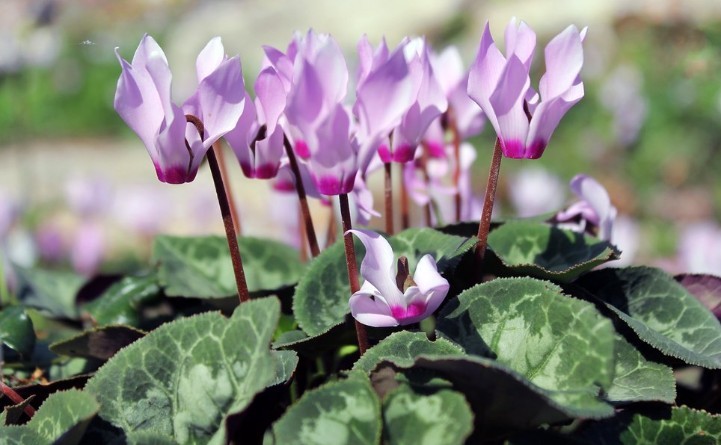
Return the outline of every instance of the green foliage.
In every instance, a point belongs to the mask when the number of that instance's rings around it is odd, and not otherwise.
[[[429,341],[424,333],[414,333],[406,331],[401,331],[392,334],[384,339],[378,344],[369,349],[353,366],[353,371],[358,370],[369,374],[382,360],[390,360],[394,363],[401,366],[411,366],[415,358],[421,355],[426,356],[462,355],[463,351],[460,347],[442,338],[435,341]]]
[[[367,378],[354,377],[349,379],[330,383],[308,392],[281,417],[273,426],[274,443],[278,445],[344,445],[374,445],[379,442],[381,434],[381,412],[380,403]]]
[[[498,256],[503,264],[508,267],[513,275],[526,275],[563,282],[571,282],[580,275],[605,262],[618,258],[618,254],[610,243],[583,234],[558,228],[541,222],[523,221],[509,221],[489,233],[488,246]]]
[[[118,324],[134,326],[138,326],[140,322],[139,310],[142,304],[150,301],[158,296],[161,291],[155,275],[141,277],[127,276],[112,285],[99,297],[83,307],[83,311],[87,312],[97,324],[102,325]]]
[[[446,306],[439,316],[438,329],[441,334],[464,347],[467,353],[491,356],[498,362],[521,374],[530,382],[546,390],[548,395],[559,405],[574,410],[586,412],[588,416],[605,416],[612,412],[610,406],[598,399],[599,392],[610,387],[614,371],[614,358],[613,354],[614,332],[611,322],[600,314],[592,304],[563,295],[558,287],[548,282],[527,278],[495,279],[460,293],[457,301]]]
[[[237,290],[226,238],[217,236],[191,237],[157,236],[154,241],[153,250],[153,262],[157,264],[159,280],[167,296],[210,298],[221,298],[237,295]],[[298,254],[294,249],[276,241],[242,236],[238,241],[249,291],[254,292],[267,292],[293,285],[299,280],[304,271],[304,266],[300,261]]]
[[[457,392],[445,389],[429,394],[425,394],[417,392],[407,385],[402,385],[386,397],[383,403],[383,415],[385,436],[388,443],[396,445],[446,445],[463,444],[472,431],[473,427],[473,415],[470,407],[463,396]]]
[[[601,270],[587,275],[581,282],[588,292],[596,296],[638,335],[639,339],[669,356],[677,358],[691,364],[713,369],[721,368],[721,325],[714,315],[672,278],[660,270],[646,267],[635,267],[631,268]]]
[[[250,402],[254,395],[276,380],[279,358],[269,350],[269,344],[279,318],[279,304],[275,298],[265,298],[240,305],[228,320],[218,313],[205,313],[165,324],[118,353],[101,368],[86,386],[86,390],[95,395],[101,405],[100,416],[126,432],[153,432],[182,443],[209,442],[222,444],[226,433],[224,419],[231,414],[241,412]]]
[[[653,410],[649,412],[635,412],[631,410],[625,412],[612,419],[605,420],[594,425],[582,433],[581,437],[588,439],[594,444],[663,445],[692,445],[717,444],[721,439],[721,417],[702,411],[695,410],[687,407],[669,407],[671,408]]]
[[[79,443],[89,423],[98,412],[99,406],[95,399],[87,393],[75,390],[57,392],[51,395],[28,423],[20,426],[0,426],[0,438],[4,439],[2,443],[24,445],[43,445],[47,444],[74,445]]]
[[[9,306],[0,311],[0,347],[4,344],[25,356],[29,356],[32,352],[35,345],[36,338],[32,322],[23,306]]]
[[[84,279],[72,273],[39,269],[29,269],[15,268],[21,285],[19,293],[19,297],[25,305],[39,309],[51,316],[59,318],[75,319],[80,315],[75,303],[78,291],[84,283]]]

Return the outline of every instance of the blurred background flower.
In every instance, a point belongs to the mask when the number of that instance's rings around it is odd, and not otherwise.
[[[351,74],[359,67],[354,48],[363,33],[374,46],[385,36],[391,49],[405,36],[425,35],[436,52],[455,44],[466,67],[472,62],[485,21],[490,19],[491,31],[499,36],[513,15],[529,23],[538,35],[534,80],[545,70],[539,50],[569,24],[589,27],[582,75],[586,97],[565,116],[540,162],[506,160],[502,176],[499,214],[508,217],[554,212],[570,203],[565,184],[580,171],[592,175],[606,188],[619,214],[613,236],[625,252],[621,260],[642,263],[661,257],[672,271],[721,273],[720,260],[707,250],[718,243],[721,212],[721,155],[721,2],[710,0],[569,1],[524,0],[476,2],[466,1],[299,0],[294,2],[165,0],[3,0],[0,4],[0,158],[0,244],[3,258],[25,266],[38,263],[76,269],[85,274],[131,267],[146,260],[153,234],[223,233],[209,175],[204,166],[193,183],[174,188],[157,183],[142,145],[111,108],[119,69],[112,50],[117,46],[129,58],[144,32],[152,33],[163,47],[172,67],[193,67],[196,55],[211,37],[221,35],[228,55],[240,54],[248,86],[260,70],[264,44],[284,49],[295,31],[330,32],[344,51]],[[271,183],[246,179],[228,150],[232,182],[245,234],[295,240],[296,209],[275,200]],[[477,155],[469,176],[476,195],[483,190],[495,135],[487,128],[470,141]],[[188,96],[197,85],[195,69],[173,71],[173,91],[176,100]],[[370,176],[368,185],[380,201],[380,177]],[[327,208],[315,201],[312,206],[327,219]],[[444,193],[436,193],[438,202],[444,203]],[[370,220],[377,227],[382,218]]]

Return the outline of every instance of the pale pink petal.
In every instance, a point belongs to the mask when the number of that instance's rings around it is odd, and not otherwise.
[[[196,74],[199,83],[219,67],[225,58],[225,51],[220,37],[213,37],[199,54],[196,60]]]
[[[509,58],[512,54],[519,58],[528,71],[530,69],[536,45],[536,36],[534,31],[523,21],[516,25],[516,20],[514,17],[506,27],[505,35],[506,57]]]
[[[384,300],[377,298],[376,292],[370,293],[362,289],[352,295],[349,301],[352,316],[359,322],[365,325],[375,327],[391,327],[399,325],[398,321],[392,316],[390,309]]]
[[[281,79],[279,75],[274,69],[269,67],[261,71],[256,80],[254,87],[257,98],[263,111],[263,116],[269,132],[273,132],[284,109],[285,111],[287,95]]]
[[[576,84],[583,64],[583,51],[581,37],[577,28],[571,25],[551,40],[545,49],[545,55],[546,71],[539,85],[541,96],[544,101],[564,94],[572,85]]]
[[[221,137],[236,127],[245,107],[253,108],[253,103],[245,100],[246,96],[241,67],[239,58],[236,56],[221,63],[219,67],[206,77],[200,84],[198,90],[198,97],[202,113],[202,118],[205,129],[205,135],[204,146],[206,150]]]
[[[390,244],[379,234],[369,230],[355,229],[348,231],[358,237],[364,245],[366,249],[366,253],[361,264],[361,274],[365,280],[374,286],[385,299],[389,306],[404,306],[404,302],[402,294],[398,288],[395,281],[396,269],[396,261]]]
[[[609,195],[603,186],[590,176],[580,174],[575,176],[571,181],[571,188],[576,195],[590,205],[598,216],[599,238],[605,240],[609,240],[612,233],[612,228],[613,222],[616,216],[616,209],[611,203]]]
[[[497,134],[501,134],[498,124],[497,116],[490,102],[490,98],[496,89],[500,78],[506,64],[506,60],[496,46],[491,35],[488,23],[486,23],[482,37],[478,53],[469,73],[467,88],[468,95],[479,105],[495,129]]]

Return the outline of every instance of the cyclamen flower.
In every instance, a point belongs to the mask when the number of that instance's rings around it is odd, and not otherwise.
[[[199,84],[197,91],[184,105],[182,109],[171,101],[171,85],[172,75],[164,52],[152,37],[145,35],[139,44],[131,64],[121,58],[116,47],[116,55],[122,67],[122,72],[117,85],[114,106],[121,117],[144,143],[154,164],[158,178],[162,182],[177,184],[192,181],[205,154],[212,144],[236,126],[245,105],[245,93],[239,57],[227,58],[219,38],[212,39],[197,57],[196,67]],[[205,137],[201,138],[194,126],[186,121],[185,113],[190,113],[201,119],[205,128]]]
[[[535,33],[523,21],[517,25],[514,18],[508,25],[505,32],[506,48],[505,58],[496,46],[487,22],[482,36],[478,53],[469,75],[467,94],[481,107],[497,134],[505,157],[536,159],[542,155],[554,130],[565,113],[584,96],[584,88],[579,76],[583,61],[582,43],[586,33],[586,28],[580,31],[573,24],[553,38],[545,48],[546,73],[542,76],[539,86],[540,96],[531,88],[529,74],[536,41]]]
[[[570,182],[571,189],[581,200],[565,210],[558,213],[553,219],[558,225],[579,232],[593,232],[597,229],[596,237],[610,242],[613,231],[613,224],[617,214],[617,210],[611,203],[609,195],[603,186],[593,178],[579,173]]]
[[[419,261],[412,279],[409,281],[409,271],[399,274],[396,269],[395,258],[390,244],[379,234],[368,230],[349,230],[362,241],[366,249],[360,272],[365,281],[360,290],[352,295],[349,302],[353,317],[361,323],[372,327],[389,327],[416,323],[429,316],[440,306],[449,291],[449,282],[438,273],[436,263],[431,255],[424,255]]]

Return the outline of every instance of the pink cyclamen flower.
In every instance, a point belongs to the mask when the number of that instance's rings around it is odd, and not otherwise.
[[[578,174],[570,182],[571,189],[581,200],[565,210],[558,213],[553,219],[559,226],[580,232],[592,232],[591,228],[597,228],[596,236],[600,239],[612,242],[611,238],[613,231],[613,224],[617,214],[617,210],[611,203],[608,193],[600,183],[590,176]]]
[[[586,33],[586,28],[580,31],[575,26],[571,25],[551,40],[545,49],[546,72],[539,82],[540,103],[539,96],[530,85],[529,73],[536,42],[535,33],[523,22],[517,24],[514,18],[508,25],[505,32],[506,52],[505,57],[496,46],[487,23],[484,30],[477,55],[469,75],[467,91],[469,95],[481,108],[497,133],[505,157],[536,159],[542,155],[554,130],[565,113],[584,96],[584,88],[580,78],[580,71],[583,64],[583,53],[582,42]]]
[[[367,250],[361,265],[361,274],[365,280],[360,290],[352,295],[349,302],[353,317],[361,323],[375,327],[389,327],[416,323],[429,316],[441,305],[449,289],[449,282],[438,273],[436,263],[431,255],[424,255],[419,261],[412,279],[409,283],[408,277],[401,277],[402,282],[399,289],[395,258],[390,244],[379,234],[368,230],[349,230],[361,240]]]
[[[120,116],[144,143],[154,164],[158,178],[162,182],[177,184],[192,181],[206,152],[214,142],[236,126],[245,106],[245,93],[239,57],[227,58],[219,38],[212,39],[199,55],[196,64],[199,85],[197,91],[181,108],[171,101],[171,87],[172,75],[164,52],[152,37],[145,35],[139,44],[131,64],[123,59],[116,48],[116,55],[122,67],[122,72],[117,85],[114,106]],[[194,126],[186,121],[185,113],[192,114],[201,119],[205,128],[205,136],[201,138]]]

